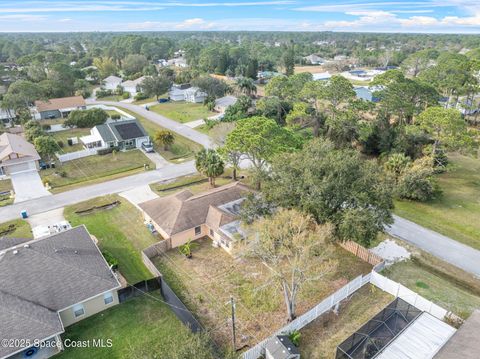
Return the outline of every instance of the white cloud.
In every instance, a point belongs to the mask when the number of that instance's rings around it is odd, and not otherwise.
[[[38,15],[18,14],[13,14],[11,15],[0,15],[0,20],[4,20],[6,21],[10,20],[15,21],[29,22],[32,21],[40,21],[45,20],[49,17],[42,15]]]

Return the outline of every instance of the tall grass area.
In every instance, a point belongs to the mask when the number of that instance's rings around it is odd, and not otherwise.
[[[449,156],[451,168],[448,172],[438,175],[438,182],[443,193],[435,199],[424,203],[409,201],[396,201],[394,210],[396,214],[472,247],[480,250],[480,159],[455,154]]]

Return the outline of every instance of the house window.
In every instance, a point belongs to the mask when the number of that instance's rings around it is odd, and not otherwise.
[[[112,293],[105,293],[104,296],[104,304],[107,305],[111,304],[113,301],[114,300],[113,297]]]
[[[214,232],[211,228],[210,230],[210,235],[213,239],[214,236]]]
[[[75,318],[77,318],[82,316],[86,313],[85,312],[83,304],[78,304],[73,307],[73,311]]]
[[[201,227],[199,226],[197,227],[195,227],[195,236],[197,236],[201,234]]]

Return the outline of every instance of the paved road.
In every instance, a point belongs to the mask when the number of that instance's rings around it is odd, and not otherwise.
[[[158,114],[152,111],[148,111],[142,106],[127,103],[108,101],[97,101],[89,99],[86,103],[93,105],[98,104],[102,104],[110,106],[115,106],[129,110],[136,113],[157,124],[181,135],[207,148],[211,148],[213,145],[211,140],[208,136],[197,131],[185,125]]]
[[[474,275],[480,278],[480,251],[479,251],[445,236],[431,230],[425,228],[415,223],[400,217],[394,215],[394,224],[385,230],[391,235],[414,245],[437,257]]]
[[[0,223],[19,218],[21,210],[27,210],[30,215],[37,214],[59,208],[104,195],[123,192],[137,187],[164,180],[173,179],[180,176],[191,174],[196,172],[193,160],[180,164],[170,165],[158,170],[154,170],[98,184],[87,186],[61,193],[30,200],[16,204],[0,207]]]

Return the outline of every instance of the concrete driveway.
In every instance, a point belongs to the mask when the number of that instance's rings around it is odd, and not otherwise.
[[[51,195],[51,193],[46,190],[39,175],[37,171],[27,171],[23,172],[15,173],[11,175],[11,179],[15,194],[15,203],[23,202],[29,200],[46,196]]]
[[[152,152],[150,153],[142,151],[146,157],[147,157],[156,165],[156,169],[159,169],[169,165],[171,164],[166,160],[159,154],[156,152]]]

